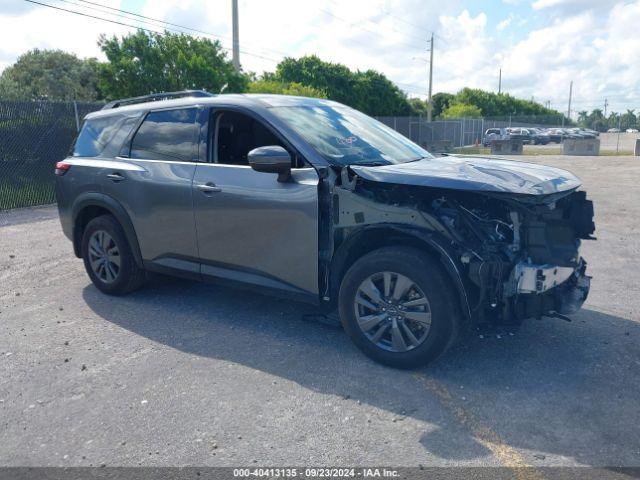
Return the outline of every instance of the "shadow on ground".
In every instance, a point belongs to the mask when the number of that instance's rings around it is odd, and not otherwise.
[[[439,426],[423,435],[421,442],[425,449],[443,458],[457,460],[476,458],[490,454],[464,426],[432,405],[439,402],[416,377],[417,373],[438,381],[448,389],[457,405],[470,412],[495,431],[512,447],[569,458],[586,465],[640,465],[640,408],[640,384],[637,373],[640,366],[640,328],[636,321],[588,310],[575,315],[572,323],[548,319],[527,321],[521,328],[511,331],[494,330],[473,336],[430,366],[417,372],[398,371],[375,364],[358,352],[341,329],[303,320],[303,314],[313,312],[313,307],[221,287],[170,279],[159,281],[145,289],[125,297],[109,298],[88,285],[83,292],[85,302],[102,318],[134,333],[187,353],[233,362],[293,381],[311,390],[358,400],[397,415],[398,421],[411,417]]]

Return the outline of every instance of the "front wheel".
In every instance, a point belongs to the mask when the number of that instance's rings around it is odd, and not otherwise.
[[[342,280],[339,297],[339,310],[342,323],[353,342],[367,355],[375,360],[390,366],[401,368],[412,368],[426,364],[441,355],[456,338],[460,328],[459,310],[449,282],[439,263],[416,248],[388,247],[367,254],[354,263]]]

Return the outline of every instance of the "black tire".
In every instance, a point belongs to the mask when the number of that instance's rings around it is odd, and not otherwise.
[[[138,267],[122,227],[112,215],[102,215],[91,220],[87,225],[83,233],[81,248],[82,256],[87,273],[95,286],[105,294],[114,295],[121,295],[129,293],[139,288],[144,284],[146,277],[145,271]],[[120,265],[114,279],[110,281],[103,280],[92,268],[89,251],[89,243],[96,232],[106,232],[111,238],[117,248]]]
[[[461,331],[462,324],[459,305],[450,282],[439,262],[417,249],[405,247],[385,247],[365,255],[354,263],[342,279],[339,295],[339,312],[344,329],[359,349],[369,357],[381,363],[398,368],[413,368],[425,365],[434,360],[443,353],[455,342]],[[408,278],[421,289],[428,300],[431,318],[430,327],[423,342],[407,351],[390,351],[379,346],[367,337],[358,324],[355,301],[361,284],[370,277],[381,272],[395,272]]]

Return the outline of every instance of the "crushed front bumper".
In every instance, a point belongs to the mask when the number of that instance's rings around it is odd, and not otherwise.
[[[558,313],[563,315],[572,314],[578,311],[588,296],[591,277],[586,275],[586,263],[581,257],[577,267],[562,267],[526,265],[521,265],[514,268],[510,283],[512,294],[510,304],[511,315],[519,320],[533,317],[538,318]]]

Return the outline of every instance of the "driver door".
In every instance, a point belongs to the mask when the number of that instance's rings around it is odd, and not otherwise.
[[[256,172],[248,165],[247,154],[252,148],[276,144],[287,148],[282,138],[270,127],[257,118],[229,109],[211,111],[208,123],[208,162],[197,164],[193,184],[193,195],[198,247],[203,277],[223,278],[287,292],[294,295],[318,294],[318,177],[314,167],[292,167],[291,181],[279,183],[276,174]]]

